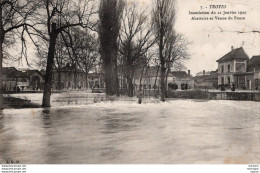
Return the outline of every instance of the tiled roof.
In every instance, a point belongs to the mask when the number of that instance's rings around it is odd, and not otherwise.
[[[16,68],[12,67],[3,67],[2,70],[2,74],[6,76],[7,77],[11,78],[17,75],[19,72]]]
[[[249,64],[253,66],[258,65],[260,65],[260,55],[256,56],[253,56],[250,60]]]
[[[173,71],[171,72],[170,73],[172,77],[181,78],[188,78],[191,76],[186,73],[188,72],[182,71]]]
[[[232,50],[228,53],[218,60],[216,61],[219,62],[234,60],[238,59],[243,60],[249,60],[249,57],[248,56],[242,47],[240,48],[234,49]]]
[[[217,80],[218,79],[218,75],[217,71],[212,71],[211,70],[210,75],[195,76],[193,79],[196,81],[208,81]]]
[[[35,73],[37,73],[41,75],[42,77],[43,75],[43,74],[37,70],[27,70],[22,72],[24,76],[30,77],[31,76]]]
[[[75,66],[63,66],[65,67],[61,67],[59,70],[59,71],[64,72],[75,72]],[[84,73],[84,71],[80,69],[76,68],[76,72],[80,73]],[[55,69],[53,69],[53,71],[58,71]]]
[[[144,76],[149,77],[157,77],[155,76],[159,77],[160,75],[160,68],[158,71],[158,66],[154,66],[150,67],[144,71]],[[190,76],[186,73],[188,72],[182,71],[171,71],[168,75],[168,77],[184,78],[189,78]],[[141,71],[143,70],[139,69],[137,71],[136,69],[135,75],[136,77],[140,77],[141,75]]]
[[[2,68],[3,75],[4,75],[9,78],[28,78],[34,73],[40,73],[38,74],[43,75],[37,70],[32,70],[20,71],[13,67],[6,67]]]

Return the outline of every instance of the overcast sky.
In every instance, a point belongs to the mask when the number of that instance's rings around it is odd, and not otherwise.
[[[189,49],[191,54],[191,58],[186,65],[193,75],[203,70],[210,71],[217,69],[217,65],[216,60],[220,58],[231,50],[231,45],[235,48],[241,47],[243,42],[245,42],[243,46],[249,57],[256,55],[260,55],[260,34],[258,33],[239,34],[235,32],[221,32],[221,28],[227,31],[243,31],[260,30],[260,0],[188,0],[177,0],[176,8],[177,18],[175,26],[176,31],[184,34],[188,41],[191,42]],[[215,20],[211,21],[192,21],[191,19],[193,15],[189,15],[189,11],[200,11],[200,6],[207,7],[209,8],[209,5],[227,5],[225,11],[246,11],[246,20],[240,21],[219,21]],[[150,5],[152,0],[140,0],[144,6]],[[33,52],[31,57],[34,57]],[[203,9],[207,11],[209,9]]]
[[[229,3],[224,3],[224,1],[218,0],[213,1],[207,0],[178,0],[177,7],[177,18],[176,27],[175,27],[177,31],[183,33],[186,37],[192,44],[189,46],[191,55],[191,60],[187,64],[187,68],[191,70],[192,74],[195,74],[200,71],[205,70],[209,71],[217,69],[217,65],[216,60],[220,58],[231,50],[231,45],[235,48],[241,47],[244,40],[243,47],[251,59],[252,55],[260,55],[260,34],[248,33],[250,34],[240,34],[233,32],[220,32],[221,28],[228,31],[243,31],[260,30],[260,1],[256,0],[224,0]],[[240,21],[191,21],[191,15],[189,15],[189,11],[199,11],[201,6],[210,8],[209,7],[210,4],[215,5],[227,5],[225,11],[247,11],[246,20]]]

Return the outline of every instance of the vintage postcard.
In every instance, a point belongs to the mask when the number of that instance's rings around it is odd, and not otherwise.
[[[241,164],[252,165],[247,171],[259,171],[260,153],[260,1],[255,0],[86,0],[0,0],[0,155],[0,162],[3,166],[1,171],[11,171],[8,165],[45,164],[204,164]],[[23,166],[12,171],[23,172]]]

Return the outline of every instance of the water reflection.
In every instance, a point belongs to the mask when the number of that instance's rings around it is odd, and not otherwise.
[[[45,128],[51,128],[51,124],[50,113],[50,109],[49,108],[47,109],[43,109],[42,112],[41,116],[42,116],[44,126],[42,127]]]

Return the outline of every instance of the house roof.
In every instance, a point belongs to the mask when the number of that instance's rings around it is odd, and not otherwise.
[[[188,78],[191,76],[186,73],[188,72],[182,71],[172,71],[171,73],[170,71],[171,77],[182,78]]]
[[[158,66],[153,66],[151,67],[150,67],[144,71],[144,76],[149,77],[154,77],[158,76],[159,78],[160,74],[160,68],[158,72]],[[171,71],[168,75],[168,77],[184,78],[187,78],[192,77],[186,73],[188,72],[182,71]],[[139,69],[135,72],[135,76],[138,77],[142,76],[141,75],[142,70],[140,69]]]
[[[256,56],[253,56],[250,60],[249,64],[253,66],[258,65],[260,65],[260,55]]]
[[[216,71],[211,71],[209,75],[195,76],[193,79],[196,81],[201,81],[199,82],[204,81],[208,81],[217,80],[218,78],[218,72]]]
[[[210,75],[206,76],[207,77],[203,80],[207,81],[218,80],[218,73],[211,73]]]
[[[29,78],[32,74],[36,73],[40,73],[38,74],[43,75],[37,70],[32,70],[20,71],[13,67],[5,67],[1,69],[3,70],[2,71],[5,76],[6,74],[6,77],[11,78]]]
[[[41,75],[42,77],[43,75],[40,71],[36,70],[25,70],[27,71],[22,71],[22,76],[29,77],[33,75],[35,73],[37,73]]]
[[[75,69],[75,66],[67,65],[65,66],[60,68],[59,71],[64,72],[75,72],[76,69],[76,72],[80,73],[84,73],[84,71],[78,68]],[[54,70],[53,68],[53,71],[57,71],[56,67]]]
[[[249,60],[249,57],[248,56],[242,47],[240,48],[234,49],[232,50],[221,58],[216,61],[218,62],[220,62],[227,61],[240,59],[238,60]]]
[[[16,68],[12,67],[3,67],[2,70],[2,74],[6,76],[7,77],[12,78],[16,76],[19,72]]]

